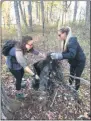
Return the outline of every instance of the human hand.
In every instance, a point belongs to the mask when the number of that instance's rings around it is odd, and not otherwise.
[[[39,53],[39,56],[45,58],[46,58],[47,55],[43,53]]]
[[[51,59],[55,60],[53,59],[63,59],[63,57],[62,53],[52,53],[50,54],[51,58]]]
[[[36,73],[35,78],[37,80],[39,80],[40,79],[38,75]]]

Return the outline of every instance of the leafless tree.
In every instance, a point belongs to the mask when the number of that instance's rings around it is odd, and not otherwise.
[[[28,8],[29,20],[29,25],[30,31],[33,31],[32,24],[32,7],[31,0],[29,0]]]
[[[21,5],[21,1],[19,1],[19,6],[21,14],[22,19],[25,26],[27,29],[28,24],[27,26],[26,17],[24,13],[23,14],[23,9]]]
[[[90,26],[89,25],[88,23],[90,22],[90,1],[88,0],[86,2],[86,17],[85,22],[86,20],[86,25]]]
[[[21,41],[22,35],[21,29],[20,18],[19,12],[18,3],[16,0],[14,0],[14,6],[15,12],[16,22],[17,28],[18,40]]]
[[[77,0],[75,1],[74,12],[73,20],[75,23],[76,19],[77,11],[77,7],[78,1]]]
[[[44,22],[45,24],[44,15],[44,5],[43,0],[40,0],[41,6],[42,19],[42,30],[44,36]]]

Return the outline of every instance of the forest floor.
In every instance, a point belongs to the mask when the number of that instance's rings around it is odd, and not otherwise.
[[[26,98],[23,102],[22,100],[22,105],[20,109],[17,111],[16,111],[14,116],[13,119],[21,119],[25,120],[36,119],[41,120],[46,119],[56,119],[63,120],[70,119],[68,120],[74,119],[76,120],[79,116],[84,114],[86,112],[90,112],[90,86],[85,86],[87,85],[82,84],[79,91],[79,97],[81,101],[80,103],[77,103],[70,91],[62,86],[59,89],[55,100],[51,108],[50,106],[52,102],[50,102],[50,100],[46,103],[49,105],[45,105],[38,101],[36,97],[32,93],[31,83],[31,79],[28,74],[25,74],[24,77],[27,81],[27,87],[24,89],[21,90],[26,94]],[[90,81],[90,44],[89,29],[88,29],[83,26],[72,26],[73,33],[76,37],[77,35],[78,40],[84,51],[86,55],[86,65],[84,71],[81,77],[87,80]],[[46,33],[44,37],[41,37],[40,41],[36,42],[35,47],[36,48],[42,52],[46,53],[47,54],[49,52],[59,51],[60,49],[60,44],[57,39],[57,31],[54,29],[50,29],[50,31]],[[3,57],[2,58],[2,79],[4,83],[5,87],[5,91],[8,96],[13,99],[15,99],[15,82],[13,77],[8,70],[6,64],[5,66],[5,61]],[[32,69],[32,64],[42,59],[44,59],[31,54],[28,54],[26,57],[29,64]],[[62,62],[63,72],[69,74],[69,65],[66,60],[63,60]],[[30,34],[29,32],[28,35],[34,36],[41,35],[41,33],[33,32]],[[68,79],[68,77],[64,79],[67,81]],[[56,89],[55,94],[57,91]]]

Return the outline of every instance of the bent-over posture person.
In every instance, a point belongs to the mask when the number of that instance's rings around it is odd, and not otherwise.
[[[83,71],[85,64],[86,58],[84,53],[80,45],[79,44],[78,40],[77,42],[77,37],[72,36],[71,29],[70,27],[64,27],[59,30],[58,31],[58,39],[63,42],[63,46],[61,47],[63,47],[63,51],[58,53],[51,53],[51,58],[54,59],[62,60],[64,59],[68,59],[68,61],[70,65],[70,75],[71,75],[75,76],[80,77]],[[75,79],[75,90],[78,90],[80,86],[80,79]],[[69,78],[69,82],[71,86],[72,84],[72,83],[74,79],[74,78],[70,77],[72,78]]]
[[[31,70],[27,64],[26,59],[25,61],[24,55],[25,55],[30,52],[36,55],[38,55],[44,57],[45,55],[35,50],[33,46],[33,40],[31,36],[24,36],[23,35],[22,40],[21,42],[17,42],[17,43],[14,47],[10,49],[9,54],[7,57],[7,61],[6,62],[8,67],[10,71],[16,79],[16,97],[19,98],[24,98],[24,95],[21,91],[21,84],[24,73],[24,71],[25,71],[31,75],[32,76],[36,78],[37,79],[39,78],[37,74],[36,76],[32,70]]]

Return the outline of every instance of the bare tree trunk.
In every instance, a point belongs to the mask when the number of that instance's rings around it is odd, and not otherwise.
[[[52,15],[52,10],[54,1],[52,1],[51,5],[50,14],[50,18],[52,22],[52,17],[51,19]]]
[[[5,28],[5,19],[3,15],[3,20],[4,30]]]
[[[28,26],[26,15],[25,6],[24,1],[22,1],[23,9],[23,15],[27,24],[27,28]]]
[[[18,6],[18,2],[15,0],[14,1],[14,6],[16,19],[17,31],[18,36],[18,40],[21,41],[22,37],[21,27],[20,22],[20,18]]]
[[[48,12],[49,8],[48,10],[48,4],[47,7],[47,24],[48,22]]]
[[[45,23],[44,16],[44,5],[43,0],[40,0],[41,4],[41,8],[42,18],[42,27],[43,37],[44,35],[44,21]]]
[[[10,11],[11,3],[11,2],[7,4],[9,4],[8,11],[8,15],[7,18],[8,16],[7,21],[7,25],[10,29],[11,18],[10,20]]]
[[[31,0],[29,0],[28,10],[29,18],[29,23],[30,31],[33,31],[32,24],[32,9]]]
[[[64,24],[64,20],[65,14],[67,7],[66,9],[67,5],[66,7],[67,1],[63,1],[63,7],[62,20],[62,26]]]
[[[90,0],[86,1],[86,17],[85,21],[86,25],[90,26],[89,25],[90,19],[90,1],[88,1]]]
[[[37,4],[39,4],[38,7],[39,5],[38,9],[39,17],[39,24],[40,22],[40,2]]]
[[[1,57],[1,53],[2,41],[1,42],[2,38],[2,2],[0,0],[0,61],[2,58]],[[0,70],[1,68],[1,61],[0,63]],[[1,76],[1,70],[0,72],[0,78]]]
[[[38,2],[36,0],[36,19],[38,19]]]
[[[27,26],[26,18],[23,12],[21,4],[21,1],[19,1],[19,6],[21,14],[22,19],[25,26],[27,29],[28,24]]]
[[[26,15],[25,10],[24,1],[22,1],[23,9],[23,14],[25,18],[26,21]]]
[[[58,12],[59,14],[57,21],[57,25],[58,31],[60,29],[61,25],[62,18],[62,14],[61,9],[57,9],[60,11]],[[61,3],[60,1],[59,8],[61,8]]]
[[[74,12],[73,20],[75,23],[76,19],[77,11],[77,7],[78,1],[77,0],[75,1]]]
[[[83,12],[81,8],[79,15],[79,21],[80,23],[83,19],[82,18],[83,13],[82,15],[82,11]]]
[[[64,12],[63,10],[62,17],[62,26],[64,23]]]
[[[66,11],[65,13],[65,25],[66,23]]]

